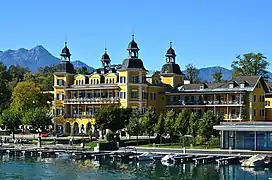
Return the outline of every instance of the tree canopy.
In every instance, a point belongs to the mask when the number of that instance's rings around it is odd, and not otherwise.
[[[187,65],[186,66],[186,70],[188,78],[190,81],[190,83],[198,83],[200,81],[199,74],[199,70],[197,69],[196,68],[193,64],[189,64]]]
[[[12,98],[11,108],[19,112],[23,112],[27,111],[32,108],[39,107],[43,107],[47,105],[46,99],[44,97],[40,89],[39,85],[31,81],[22,81],[24,82],[19,82],[13,90],[11,100]]]
[[[13,132],[13,139],[14,137],[14,133],[15,129],[19,127],[19,124],[20,126],[22,122],[21,121],[21,117],[19,113],[9,108],[7,109],[6,109],[1,113],[0,120],[0,124],[4,125],[5,126]]]
[[[27,125],[31,125],[33,128],[37,130],[38,128],[45,129],[46,126],[52,125],[52,114],[51,114],[49,109],[47,108],[41,108],[38,107],[30,109],[23,114],[23,124]]]
[[[222,82],[222,72],[220,71],[216,72],[215,71],[212,75],[213,81],[214,83],[218,83]]]
[[[95,117],[96,119],[96,123],[100,129],[108,129],[112,131],[112,132],[116,132],[116,131],[124,128],[127,123],[132,111],[130,108],[120,108],[116,106],[107,106],[109,107],[104,107],[99,110]]]
[[[233,69],[233,77],[242,76],[258,76],[260,75],[266,77],[267,73],[267,69],[269,65],[269,63],[266,57],[261,53],[245,53],[247,54],[240,55],[236,57],[238,59],[235,61],[233,61],[231,66]]]

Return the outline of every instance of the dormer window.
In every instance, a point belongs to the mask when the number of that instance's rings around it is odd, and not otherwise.
[[[244,88],[245,86],[244,82],[243,84],[242,82],[240,85],[240,88]]]
[[[229,88],[233,88],[234,86],[234,84],[232,82],[230,85],[229,83]]]
[[[200,90],[203,90],[204,89],[204,85],[201,85],[200,88]]]

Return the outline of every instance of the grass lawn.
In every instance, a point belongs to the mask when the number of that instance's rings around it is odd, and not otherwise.
[[[142,145],[138,147],[149,147],[164,148],[181,148],[182,150],[183,146],[179,144],[172,144],[174,145],[168,144],[154,144],[156,145],[150,144],[146,144],[148,145]],[[187,149],[214,149],[219,148],[218,146],[206,145],[197,145],[195,146],[186,146]]]

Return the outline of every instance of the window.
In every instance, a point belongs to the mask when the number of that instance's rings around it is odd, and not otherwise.
[[[126,77],[124,76],[120,76],[120,83],[126,83]]]
[[[146,77],[144,76],[142,76],[142,83],[146,83]]]
[[[261,117],[262,115],[262,110],[259,110],[259,113]]]
[[[229,88],[233,88],[234,86],[232,82],[230,85],[229,83]]]
[[[270,106],[270,101],[265,101],[266,106]]]
[[[61,108],[57,108],[56,110],[56,114],[59,115],[63,115],[63,109]]]
[[[148,93],[146,92],[142,92],[142,98],[144,99],[148,99]]]
[[[151,93],[151,100],[156,100],[156,93]]]
[[[93,79],[91,79],[90,84],[93,84]]]
[[[106,79],[106,84],[108,84],[108,79]]]
[[[63,100],[63,96],[62,93],[58,93],[57,96],[57,100]]]
[[[131,91],[131,98],[137,98],[137,91]]]
[[[253,116],[256,116],[256,109],[254,109],[253,114]]]
[[[132,76],[132,83],[139,83],[139,76]]]
[[[254,95],[254,102],[256,102],[256,95]]]
[[[96,83],[97,84],[99,84],[99,80],[97,78]]]
[[[126,99],[126,93],[124,92],[120,92],[119,94],[121,99]]]
[[[64,80],[60,79],[57,79],[57,85],[62,86],[64,85]]]
[[[200,90],[203,90],[204,88],[204,86],[202,84],[200,87]]]
[[[242,82],[240,85],[240,88],[244,88],[245,86],[244,82],[243,84]]]

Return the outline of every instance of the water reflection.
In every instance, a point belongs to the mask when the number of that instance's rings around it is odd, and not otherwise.
[[[271,170],[266,168],[242,168],[238,165],[232,166],[218,166],[215,164],[197,165],[190,163],[176,165],[162,164],[160,161],[156,162],[142,162],[128,161],[124,162],[105,160],[98,161],[90,160],[85,160],[79,161],[70,159],[52,158],[27,158],[25,157],[15,158],[7,156],[0,156],[0,179],[12,179],[16,178],[27,179],[66,179],[68,180],[73,179],[92,179],[97,180],[133,179],[137,180],[160,179],[172,179],[195,180],[256,180],[254,179],[262,180],[266,180],[272,176]]]

